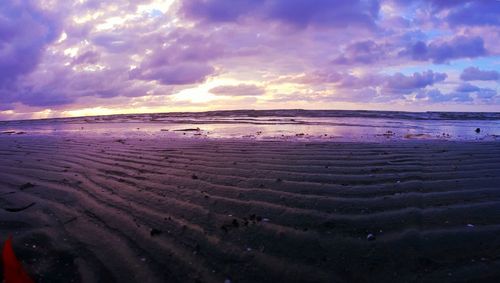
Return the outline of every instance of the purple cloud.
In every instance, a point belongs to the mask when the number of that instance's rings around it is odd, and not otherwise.
[[[480,88],[474,85],[467,83],[463,84],[460,84],[455,90],[458,92],[476,92],[480,90]]]
[[[432,103],[455,102],[470,102],[473,100],[470,96],[469,93],[462,93],[458,92],[458,93],[443,94],[440,90],[436,89],[432,89],[430,90],[423,90],[418,92],[416,96],[416,99],[423,101],[432,102]]]
[[[332,61],[335,64],[342,64],[346,65],[357,64],[370,64],[376,62],[380,60],[386,56],[386,50],[380,45],[371,40],[357,42],[347,46],[343,54]]]
[[[87,51],[80,55],[79,55],[72,61],[72,65],[90,64],[94,64],[98,63],[100,58],[100,54],[98,52],[92,51]]]
[[[427,103],[444,102],[491,104],[499,101],[494,84],[500,80],[500,73],[495,70],[481,70],[476,67],[466,68],[459,78],[435,71],[412,71],[432,69],[432,64],[453,63],[454,60],[468,58],[477,66],[485,60],[489,66],[500,52],[498,25],[499,3],[485,0],[375,0],[179,0],[169,8],[149,0],[125,1],[121,0],[51,1],[16,0],[0,2],[0,109],[38,110],[90,108],[100,106],[105,108],[118,101],[123,106],[132,101],[144,109],[161,107],[170,95],[210,80],[227,79],[235,81],[234,85],[225,85],[209,90],[218,97],[216,107],[254,101],[257,108],[277,99],[299,101],[305,106],[316,107],[318,101],[333,101],[358,102],[361,106],[388,101],[403,101],[411,108],[416,95]],[[455,64],[442,67],[448,72],[456,73]],[[466,81],[490,81],[476,86]],[[244,81],[259,81],[259,86],[245,84]],[[215,107],[199,101],[196,106]],[[180,107],[195,105],[187,101]],[[238,104],[245,108],[253,105]],[[473,62],[480,56],[482,61]]]
[[[416,7],[424,7],[429,9],[434,15],[445,11],[444,16],[442,19],[447,21],[449,25],[454,26],[466,25],[469,26],[482,26],[489,25],[496,26],[500,25],[500,19],[498,16],[500,13],[500,7],[496,0],[394,0],[399,4],[403,6]]]
[[[379,1],[355,0],[242,0],[238,1],[226,0],[187,0],[182,2],[181,12],[185,17],[197,21],[202,20],[210,22],[234,22],[246,17],[272,21],[276,21],[292,25],[297,27],[318,26],[345,27],[350,26],[358,26],[373,27],[378,16],[379,8]]]
[[[3,88],[13,83],[19,76],[27,74],[34,70],[37,66],[44,52],[46,46],[57,38],[61,32],[61,28],[55,16],[39,9],[32,1],[22,0],[18,1],[2,1],[0,4],[0,88]]]
[[[342,88],[353,89],[362,89],[368,87],[381,87],[384,95],[402,95],[411,93],[417,90],[422,89],[443,81],[447,78],[447,74],[443,73],[437,73],[430,70],[420,73],[416,72],[411,75],[405,75],[401,73],[397,73],[393,75],[368,75],[359,77],[345,74],[339,86]]]
[[[477,80],[484,81],[490,81],[499,80],[500,78],[500,73],[497,71],[491,70],[493,71],[483,71],[476,67],[469,67],[465,69],[464,69],[460,77],[462,80],[467,81]]]
[[[474,95],[477,99],[483,102],[490,102],[494,99],[497,94],[496,90],[495,90],[488,88],[481,88],[477,86],[467,83],[463,83],[458,86],[455,91],[455,94],[459,95],[461,92],[461,94],[465,94],[465,93]]]
[[[497,95],[497,91],[492,89],[486,88],[481,88],[476,94],[478,98],[486,101],[490,101],[492,99]]]
[[[447,74],[443,73],[436,73],[431,70],[420,73],[415,73],[409,76],[399,73],[386,77],[383,85],[385,90],[393,92],[406,93],[411,93],[412,91],[434,85],[436,83],[444,81],[447,77]]]
[[[482,38],[477,36],[473,37],[458,36],[448,41],[434,41],[429,44],[419,41],[410,46],[400,53],[399,55],[408,56],[415,60],[422,61],[426,61],[430,60],[436,63],[445,63],[453,59],[468,58],[473,58],[486,55],[488,54],[484,46],[484,42]]]
[[[209,62],[224,55],[224,47],[213,39],[209,37],[197,35],[193,35],[183,31],[171,33],[167,39],[169,43],[160,48],[155,49],[152,53],[146,56],[139,67],[135,68],[130,71],[130,78],[142,80],[154,80],[166,85],[180,85],[198,83],[203,82],[209,76],[215,73],[215,69]]]
[[[154,80],[166,85],[181,85],[199,83],[204,81],[207,77],[215,72],[215,69],[209,65],[193,63],[184,63],[177,65],[167,65],[149,69],[137,68],[130,71],[130,79],[150,80],[150,81]]]
[[[265,89],[261,87],[254,85],[242,84],[238,84],[240,85],[228,85],[220,86],[212,88],[209,92],[217,95],[232,96],[257,96],[262,95],[265,93]]]
[[[498,1],[480,0],[474,1],[468,1],[457,6],[448,13],[447,19],[451,25],[487,25],[500,26],[500,5]],[[458,0],[453,2],[459,2]]]

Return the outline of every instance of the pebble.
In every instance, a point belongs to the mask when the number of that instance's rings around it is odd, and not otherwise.
[[[376,239],[375,235],[370,233],[371,234],[368,234],[366,238],[368,241],[372,241]]]
[[[161,230],[154,228],[150,230],[150,236],[156,236],[161,234],[162,232]]]

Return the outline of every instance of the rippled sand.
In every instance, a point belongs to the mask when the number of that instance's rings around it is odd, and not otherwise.
[[[0,239],[14,236],[14,249],[32,276],[39,282],[225,282],[342,282],[493,281],[500,278],[500,142],[405,141],[381,143],[302,142],[156,138],[128,138],[124,139],[17,135],[0,137]]]

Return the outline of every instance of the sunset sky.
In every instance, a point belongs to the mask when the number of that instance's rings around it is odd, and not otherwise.
[[[1,0],[0,5],[0,119],[19,119],[127,113],[218,110],[223,109],[363,109],[425,111],[434,110],[457,111],[500,111],[500,0],[430,0],[426,1],[398,0],[365,1],[361,0],[112,0]]]

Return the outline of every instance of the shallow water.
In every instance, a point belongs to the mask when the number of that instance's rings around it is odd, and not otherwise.
[[[371,111],[280,110],[255,111],[241,110],[239,111],[224,111],[193,113],[139,114],[35,120],[0,122],[0,132],[4,134],[53,135],[69,135],[125,137],[175,137],[180,136],[204,138],[235,138],[281,140],[324,140],[347,141],[378,141],[407,139],[482,140],[497,140],[500,136],[500,113],[427,112],[423,113]],[[480,127],[480,133],[475,131]]]

